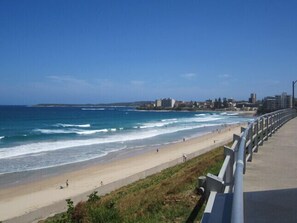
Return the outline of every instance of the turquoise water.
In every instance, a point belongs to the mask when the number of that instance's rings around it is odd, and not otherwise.
[[[127,149],[134,150],[150,147],[157,147],[178,141],[185,137],[187,138],[207,133],[223,125],[239,123],[249,121],[250,118],[239,116],[235,113],[228,114],[223,112],[164,112],[138,111],[132,108],[124,107],[110,107],[94,108],[90,107],[76,108],[47,108],[16,106],[0,106],[0,173],[6,173],[27,171],[58,166],[85,161],[105,156],[110,153]]]

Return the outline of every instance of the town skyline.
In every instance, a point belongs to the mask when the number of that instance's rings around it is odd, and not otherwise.
[[[137,1],[133,0],[123,1],[114,0],[110,1],[43,1],[31,0],[25,1],[18,0],[14,1],[4,0],[0,2],[0,49],[0,95],[0,105],[30,105],[43,103],[110,103],[130,101],[149,100],[153,98],[163,98],[168,96],[185,100],[204,100],[208,98],[218,98],[221,94],[228,98],[232,97],[243,101],[250,92],[256,92],[259,98],[284,92],[291,94],[291,82],[297,79],[297,42],[297,16],[295,12],[297,2],[292,0],[282,2],[274,0],[268,1],[251,1],[243,3],[228,1],[224,2],[218,1]]]

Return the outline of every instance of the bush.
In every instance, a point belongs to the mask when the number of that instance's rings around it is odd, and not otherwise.
[[[90,222],[95,223],[104,223],[108,222],[113,223],[118,223],[122,222],[122,221],[119,214],[117,210],[114,206],[111,208],[104,206],[103,206],[91,207],[88,210],[88,214]]]
[[[80,202],[75,206],[74,211],[72,215],[72,221],[78,223],[83,222],[84,217],[85,219],[86,213],[86,209],[87,209],[85,204],[82,202]]]
[[[100,200],[100,197],[96,194],[99,192],[95,191],[88,196],[88,201],[87,202],[91,203],[95,203],[95,202]]]

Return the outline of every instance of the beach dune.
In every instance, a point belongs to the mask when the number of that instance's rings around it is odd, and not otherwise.
[[[76,203],[87,198],[90,193],[95,190],[101,195],[105,194],[120,187],[179,163],[184,162],[184,154],[189,159],[204,153],[219,146],[226,144],[232,140],[234,134],[239,134],[241,126],[238,125],[234,126],[228,126],[222,129],[196,138],[181,140],[177,143],[168,145],[158,149],[158,151],[150,151],[134,156],[117,160],[107,163],[96,164],[85,168],[34,182],[3,189],[0,190],[0,221],[18,223],[33,222],[62,211],[66,211],[66,204],[65,199],[70,198]],[[68,188],[65,182],[68,178]]]

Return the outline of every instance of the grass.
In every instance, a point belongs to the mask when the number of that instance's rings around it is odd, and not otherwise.
[[[125,223],[140,222],[150,223],[157,222],[185,222],[194,208],[200,197],[196,192],[197,180],[200,175],[205,175],[209,172],[217,175],[223,162],[223,146],[186,162],[167,169],[161,172],[123,187],[102,197],[98,197],[96,193],[89,196],[89,201],[78,203],[74,208],[68,203],[68,212],[63,213],[39,222],[47,223],[69,222],[74,223],[127,222]],[[203,209],[198,215],[197,220],[201,219]]]

